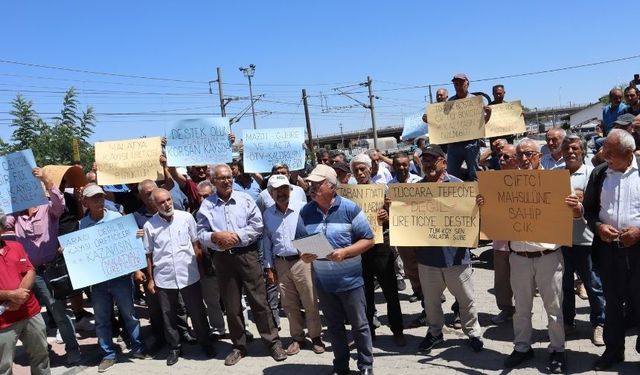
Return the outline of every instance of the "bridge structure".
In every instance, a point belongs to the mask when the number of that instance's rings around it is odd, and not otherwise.
[[[534,108],[528,111],[524,112],[525,122],[533,134],[543,132],[547,129],[554,126],[560,126],[568,122],[569,116],[590,106],[592,104],[574,104],[569,106],[538,108]],[[373,133],[372,128],[365,128],[354,131],[343,132],[319,135],[314,135],[315,147],[328,149],[347,148],[353,143],[361,139],[373,138]],[[380,126],[377,127],[377,137],[393,137],[397,139],[399,144],[403,128],[403,124],[394,124],[396,125]],[[341,144],[344,139],[344,145]]]

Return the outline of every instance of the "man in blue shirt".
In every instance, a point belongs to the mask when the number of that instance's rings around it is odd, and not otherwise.
[[[603,108],[602,116],[603,124],[604,138],[614,126],[614,121],[618,120],[618,117],[626,113],[627,107],[625,103],[622,103],[623,93],[621,89],[616,87],[610,90],[609,95],[609,104]],[[604,142],[604,139],[601,141]]]
[[[349,346],[344,324],[347,320],[352,327],[352,332],[358,354],[358,367],[361,374],[373,375],[373,364],[372,341],[366,314],[366,302],[363,288],[364,284],[360,254],[364,253],[374,245],[373,234],[365,215],[355,203],[336,195],[337,175],[334,169],[326,165],[318,165],[307,178],[310,183],[311,202],[302,209],[295,237],[322,232],[335,250],[324,259],[318,259],[314,254],[303,254],[302,259],[306,262],[313,262],[314,280],[318,293],[321,308],[326,319],[334,354],[333,369],[332,375],[342,375],[349,374]]]

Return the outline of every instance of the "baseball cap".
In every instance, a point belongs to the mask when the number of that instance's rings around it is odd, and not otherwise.
[[[612,123],[615,125],[627,126],[631,124],[634,121],[635,117],[634,115],[628,113],[620,116]]]
[[[267,184],[268,189],[273,189],[278,188],[282,186],[290,186],[290,184],[288,178],[284,175],[277,174],[269,177],[268,182],[268,186]]]
[[[336,173],[340,171],[343,172],[348,173],[352,172],[350,170],[349,164],[345,162],[337,162],[339,163],[334,163],[332,166]]]
[[[323,164],[319,164],[313,169],[306,179],[313,182],[320,182],[324,180],[327,180],[335,185],[337,182],[337,174],[335,170],[331,167]]]
[[[98,185],[94,184],[90,184],[84,187],[82,194],[84,198],[92,197],[98,194],[105,194],[101,187]]]
[[[469,81],[469,80],[466,74],[462,73],[457,73],[459,74],[455,74],[452,79],[452,82],[457,79]]]
[[[423,148],[422,147],[422,152],[421,156],[427,155],[431,155],[437,157],[446,157],[446,155],[440,146],[434,144],[430,144]]]

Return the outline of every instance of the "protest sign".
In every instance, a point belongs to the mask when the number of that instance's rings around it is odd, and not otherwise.
[[[148,179],[156,181],[164,179],[163,169],[159,161],[162,150],[160,137],[154,137],[152,138],[143,138],[128,140],[101,142],[95,142],[95,158],[98,170],[97,173],[97,182],[101,185],[113,185],[139,182]]]
[[[389,217],[390,242],[391,246],[440,246],[477,247],[479,232],[479,212],[475,199],[477,192],[477,183],[418,183],[408,184],[389,184],[388,197],[392,200]]]
[[[404,141],[427,135],[428,131],[428,124],[422,121],[423,111],[419,112],[419,113],[409,116],[403,118],[403,131],[400,139]]]
[[[484,138],[484,111],[482,98],[478,96],[439,103],[429,104],[427,108],[427,113],[429,124],[429,133],[430,143],[437,144],[445,144],[454,142]]]
[[[489,121],[485,126],[485,136],[488,138],[527,132],[522,111],[521,101],[517,101],[509,102],[493,105],[491,105],[491,116]]]
[[[82,168],[78,166],[52,165],[47,165],[42,168],[43,175],[51,180],[58,188],[64,178],[66,185],[67,188],[80,188],[87,184],[86,176]]]
[[[289,170],[293,171],[303,169],[305,165],[304,136],[304,128],[279,128],[277,129],[243,130],[243,151],[244,171],[248,173],[270,172],[274,164],[280,163],[284,163],[289,166]]]
[[[485,203],[481,210],[481,229],[491,240],[512,240],[544,242],[572,246],[572,228],[573,222],[571,210],[564,201],[571,192],[569,170],[561,170],[507,170],[479,172],[479,190],[483,197]]]
[[[135,236],[138,229],[134,216],[132,214],[99,224],[82,230],[73,232],[59,237],[59,241],[64,250],[63,254],[72,285],[75,290],[100,283],[135,271],[146,267],[146,257],[142,239]]]
[[[337,190],[337,194],[354,202],[360,207],[367,218],[374,234],[374,239],[376,244],[384,242],[382,225],[378,222],[377,215],[379,210],[383,208],[384,202],[385,186],[381,184],[366,184],[362,185],[341,185]]]
[[[221,118],[205,118],[181,120],[175,123],[167,132],[167,141],[166,150],[168,166],[182,166],[203,165],[223,163],[227,163],[232,161],[232,151],[229,139],[230,130],[229,121],[226,117]]]
[[[32,170],[36,165],[32,151],[27,149],[9,154],[0,157],[0,163],[2,167],[0,170],[0,206],[5,214],[21,211],[28,208],[48,203],[41,183],[39,179],[33,176]]]

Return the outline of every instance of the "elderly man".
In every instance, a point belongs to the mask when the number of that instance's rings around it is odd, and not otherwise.
[[[65,210],[65,203],[63,195],[48,176],[43,175],[41,168],[33,168],[33,175],[40,179],[49,194],[49,203],[29,208],[21,212],[10,214],[6,219],[6,230],[15,232],[16,240],[23,246],[29,257],[30,261],[36,270],[35,280],[33,291],[40,304],[46,306],[47,310],[52,316],[64,342],[67,355],[66,361],[68,365],[78,363],[81,359],[81,355],[78,342],[76,338],[74,326],[70,318],[66,313],[66,302],[55,299],[49,289],[45,273],[48,264],[54,261],[58,254],[58,232],[59,218]]]
[[[387,237],[383,243],[374,245],[370,250],[362,254],[362,264],[367,312],[367,317],[372,338],[376,338],[373,320],[375,309],[375,280],[377,280],[383,292],[386,301],[390,328],[393,334],[394,343],[399,346],[406,346],[406,340],[403,333],[404,329],[395,273],[395,257],[389,245]],[[371,159],[365,154],[358,154],[351,161],[351,168],[358,184],[373,184],[371,177]],[[381,208],[377,214],[378,221],[388,225],[388,213],[387,208]]]
[[[564,296],[562,305],[565,329],[565,333],[569,334],[575,327],[574,319],[576,314],[575,307],[574,284],[574,272],[578,274],[586,290],[591,310],[590,319],[593,328],[591,341],[597,346],[603,346],[603,327],[605,319],[605,303],[600,278],[593,266],[591,255],[592,251],[593,234],[582,217],[581,204],[575,207],[573,227],[573,243],[572,247],[562,246],[564,262],[563,291]],[[584,142],[578,135],[570,135],[565,137],[561,146],[565,163],[565,168],[569,170],[572,190],[581,198],[587,186],[588,180],[593,168],[584,164],[584,158],[586,154],[586,147]]]
[[[259,194],[256,203],[261,212],[264,213],[267,208],[276,204],[267,188]],[[290,197],[292,201],[300,202],[304,204],[307,202],[306,192],[299,186],[290,184],[291,192]],[[273,166],[271,176],[281,175],[285,176],[289,181],[290,177],[290,173],[288,165],[279,163]]]
[[[349,375],[349,344],[344,324],[348,321],[351,326],[354,341],[357,349],[358,367],[362,375],[373,375],[373,359],[371,335],[366,313],[366,301],[363,288],[364,282],[362,274],[361,254],[374,246],[373,234],[366,217],[360,208],[353,202],[336,194],[337,175],[331,167],[319,164],[306,179],[311,183],[310,189],[312,201],[301,210],[296,237],[317,233],[324,234],[334,250],[326,259],[318,259],[313,254],[303,254],[302,259],[306,262],[313,262],[314,281],[318,294],[321,308],[327,321],[328,331],[334,352],[333,370],[332,375]]]
[[[131,354],[134,358],[143,359],[149,358],[143,353],[144,349],[140,331],[140,325],[133,306],[133,282],[131,276],[127,274],[113,279],[102,282],[91,287],[96,326],[96,333],[98,337],[98,343],[103,353],[103,358],[98,367],[98,372],[105,372],[116,363],[116,349],[112,340],[112,326],[111,322],[112,308],[115,303],[123,320],[122,324],[127,331],[131,341]],[[83,203],[88,210],[88,214],[81,220],[79,226],[81,230],[87,228],[120,218],[120,214],[104,208],[105,194],[100,186],[93,184],[87,184],[82,191]],[[136,271],[133,276],[136,282],[142,282],[144,275],[141,271]]]
[[[614,123],[621,115],[625,114],[627,108],[626,104],[622,102],[623,98],[623,90],[617,87],[611,89],[609,93],[609,104],[603,108],[602,115],[604,137],[614,128]]]
[[[389,170],[386,163],[382,159],[382,154],[378,151],[373,149],[366,151],[366,155],[370,156],[371,164],[371,179],[373,183],[387,184],[392,178],[391,172]]]
[[[302,261],[296,248],[290,243],[295,236],[300,210],[305,203],[298,201],[292,201],[290,197],[292,186],[286,176],[277,174],[270,176],[267,189],[275,203],[264,211],[263,261],[267,282],[272,285],[277,285],[280,292],[283,308],[289,320],[290,333],[293,340],[287,348],[287,355],[295,355],[306,346],[304,329],[305,321],[312,343],[312,349],[317,355],[325,352],[325,346],[320,337],[322,329],[317,300],[312,278],[311,265]]]
[[[336,171],[337,177],[338,185],[356,184],[357,183],[355,179],[352,175],[350,167],[347,162],[339,162],[333,164],[332,167]]]
[[[606,163],[595,168],[590,177],[585,194],[584,205],[584,217],[595,236],[593,245],[599,252],[599,265],[606,304],[604,332],[604,341],[606,349],[601,357],[595,362],[594,368],[597,372],[607,370],[617,362],[624,361],[625,332],[624,303],[632,305],[635,316],[631,317],[636,323],[640,322],[640,278],[640,213],[638,209],[640,202],[640,173],[638,157],[634,156],[635,143],[633,138],[628,132],[618,129],[612,129],[606,139],[603,148]],[[640,351],[640,340],[636,340],[636,351]]]
[[[419,345],[419,351],[428,353],[437,345],[443,342],[442,330],[444,325],[444,316],[440,300],[442,294],[446,287],[452,293],[458,303],[461,322],[463,331],[469,338],[468,344],[476,353],[483,349],[482,333],[475,306],[470,253],[469,249],[458,247],[421,247],[416,253],[420,280],[425,302],[426,320],[428,328],[426,336]],[[448,174],[446,155],[438,145],[429,145],[423,149],[421,156],[422,160],[422,168],[425,176],[420,183],[436,183],[463,182],[456,177]]]
[[[213,260],[218,279],[223,302],[227,312],[227,321],[234,350],[225,358],[225,365],[230,366],[237,364],[247,354],[246,343],[245,324],[241,306],[242,289],[246,291],[250,306],[254,316],[258,330],[273,359],[277,361],[286,360],[287,354],[283,348],[267,302],[264,277],[259,263],[257,242],[263,230],[262,216],[252,197],[244,192],[233,190],[233,178],[231,168],[225,164],[219,164],[213,167],[212,175],[216,192],[202,202],[198,215],[198,238],[200,243],[213,251]]]
[[[479,165],[485,169],[494,170],[500,170],[500,157],[503,147],[509,143],[506,139],[502,138],[494,138],[491,142],[490,149],[484,152],[480,157]]]
[[[181,295],[187,310],[192,320],[197,339],[208,357],[212,358],[216,356],[216,351],[209,341],[209,326],[205,312],[199,279],[203,265],[201,249],[197,239],[196,224],[194,218],[187,212],[174,210],[170,191],[155,188],[152,193],[152,200],[158,212],[144,225],[144,244],[147,256],[147,271],[149,276],[147,288],[151,294],[157,294],[163,317],[166,338],[170,346],[169,355],[165,363],[170,366],[177,362],[180,354],[180,336],[178,330],[178,294]]]
[[[561,146],[563,140],[566,136],[566,131],[561,128],[552,128],[547,131],[545,138],[548,152],[544,152],[541,159],[541,163],[544,169],[564,168],[565,162],[562,156],[562,150]]]
[[[11,374],[16,345],[19,339],[25,347],[30,359],[31,374],[50,374],[46,327],[40,311],[40,306],[32,291],[35,281],[36,273],[23,246],[14,241],[7,241],[0,239],[0,292],[0,374]],[[7,217],[0,208],[0,233],[4,232]]]

